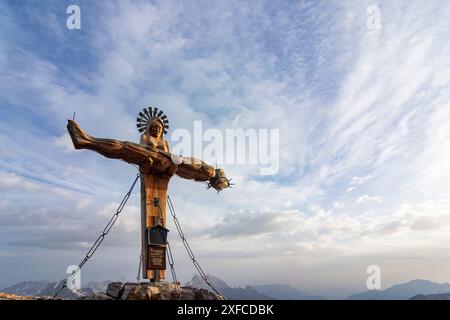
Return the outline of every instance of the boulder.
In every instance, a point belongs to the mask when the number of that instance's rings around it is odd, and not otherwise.
[[[109,284],[106,293],[95,293],[83,299],[102,300],[106,300],[110,299],[117,300],[195,300],[224,300],[223,297],[205,289],[201,289],[189,287],[180,287],[179,284],[166,282],[153,283],[153,282],[136,283],[124,282],[114,282]]]
[[[208,290],[190,287],[182,287],[178,284],[174,283],[164,282],[155,283],[151,282],[134,283],[130,282],[111,282],[107,288],[106,293],[100,292],[94,292],[87,296],[76,298],[78,300],[224,300],[224,297],[216,294]],[[48,300],[53,298],[51,297],[43,297],[25,296],[3,293],[0,292],[0,300]],[[60,298],[55,299],[60,300]]]

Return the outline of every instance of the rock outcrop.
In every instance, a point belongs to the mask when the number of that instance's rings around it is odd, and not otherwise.
[[[12,294],[4,293],[0,292],[0,300],[37,300],[40,298],[29,296],[24,296]]]
[[[80,298],[84,300],[164,300],[224,300],[223,297],[205,289],[201,289],[188,287],[181,287],[173,283],[164,282],[154,283],[141,283],[119,282],[111,282],[108,286],[106,293],[94,293],[89,296]]]
[[[115,300],[223,300],[225,298],[205,289],[194,288],[190,287],[181,287],[173,283],[164,282],[156,283],[149,283],[113,282],[108,285],[106,292],[94,292],[87,296],[72,298],[62,298],[58,297],[57,300]],[[46,300],[53,298],[49,296],[35,296],[19,295],[0,292],[0,300]]]

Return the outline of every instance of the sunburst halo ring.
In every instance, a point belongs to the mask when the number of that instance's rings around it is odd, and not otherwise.
[[[147,128],[148,124],[157,119],[161,120],[164,125],[163,132],[164,130],[164,135],[166,135],[169,128],[169,122],[167,117],[162,110],[158,110],[158,108],[154,107],[148,107],[146,108],[145,108],[138,114],[136,126],[137,126],[139,132],[141,133],[145,132],[146,128]]]

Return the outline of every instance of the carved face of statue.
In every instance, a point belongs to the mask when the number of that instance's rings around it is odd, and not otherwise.
[[[150,135],[156,138],[162,137],[161,136],[163,131],[163,127],[160,121],[159,121],[156,120],[151,123],[149,130]]]

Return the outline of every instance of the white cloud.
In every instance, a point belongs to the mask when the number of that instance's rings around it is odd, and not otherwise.
[[[335,201],[334,203],[333,201],[333,207],[336,209],[340,209],[344,207],[344,204],[343,203],[339,201]]]
[[[382,202],[382,198],[378,196],[370,196],[366,194],[362,196],[358,197],[356,201],[358,203],[375,202],[378,203]]]
[[[360,185],[364,183],[373,177],[370,175],[369,175],[361,177],[357,176],[352,177],[352,178],[350,182],[351,185]]]
[[[40,185],[27,180],[22,177],[15,174],[14,173],[0,172],[0,188],[8,188],[6,189],[18,188],[21,190],[41,190],[44,188]]]
[[[132,205],[128,205],[120,214],[117,220],[117,232],[133,233],[138,236],[140,228],[140,208],[136,206]],[[108,204],[102,209],[98,212],[98,215],[109,219],[115,214],[120,203],[116,202],[113,202]]]
[[[72,141],[69,134],[66,132],[61,136],[54,139],[54,141],[55,145],[61,148],[64,152],[68,152],[70,153],[75,151]]]

